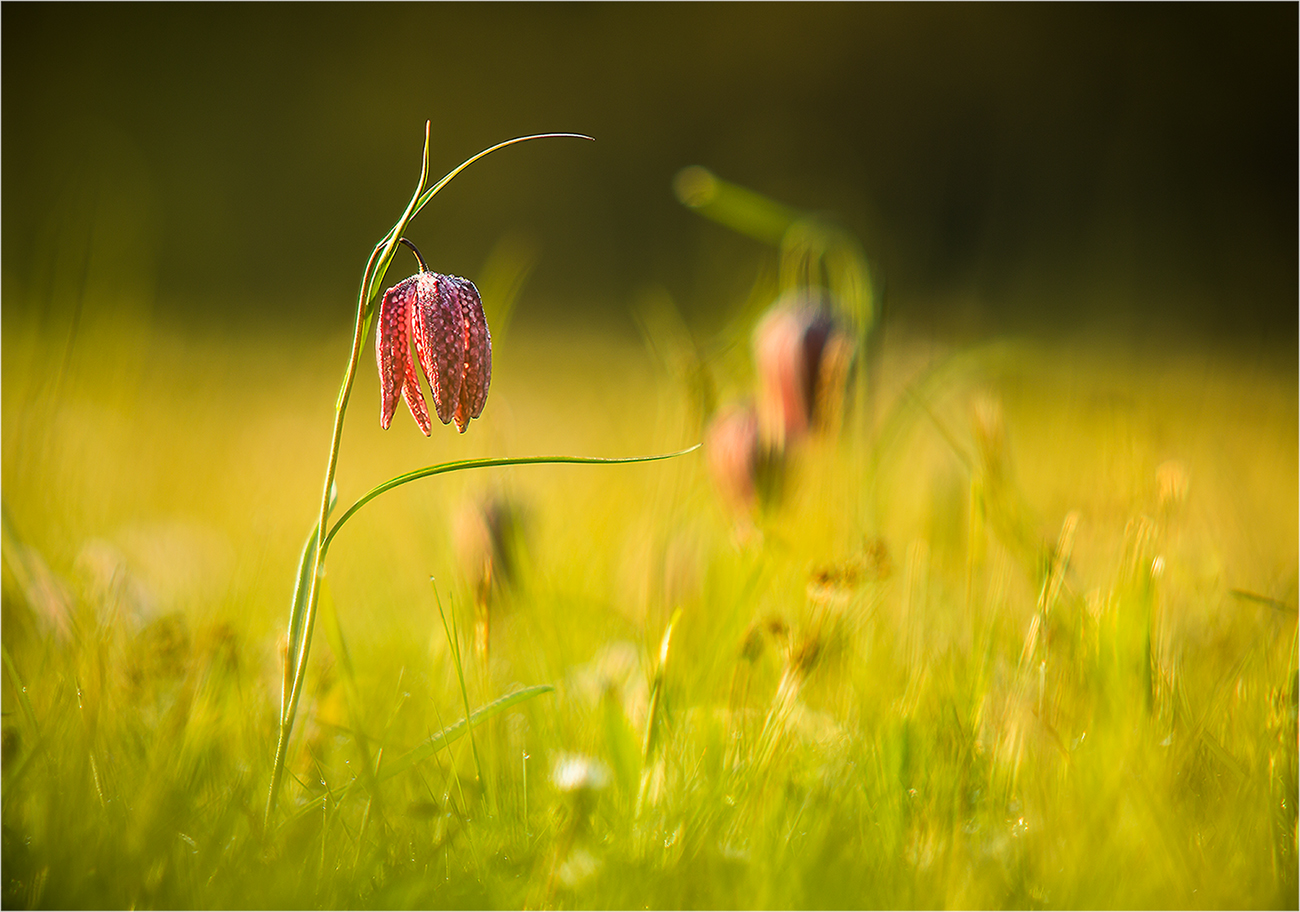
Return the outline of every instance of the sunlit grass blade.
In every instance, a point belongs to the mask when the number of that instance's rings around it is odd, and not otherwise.
[[[377,778],[382,782],[399,775],[465,735],[474,727],[480,725],[499,714],[527,700],[555,690],[553,685],[534,685],[501,697],[437,733],[418,746],[382,768]]]
[[[398,487],[421,479],[451,472],[479,468],[501,467],[522,465],[601,464],[629,464],[659,461],[681,456],[699,449],[700,444],[673,453],[628,457],[587,457],[565,456],[501,457],[460,460],[427,467],[399,475],[373,488],[352,505],[332,526],[324,541],[324,547],[326,551],[335,536],[346,522],[365,505],[379,496]]]
[[[421,196],[415,210],[416,214],[448,183],[471,164],[502,148],[534,139],[551,138],[577,138],[594,141],[594,137],[583,134],[558,132],[554,133],[534,134],[512,138],[487,148],[468,159],[447,174]]]
[[[470,708],[469,699],[464,677],[462,656],[454,612],[450,626],[438,592],[436,581],[431,580],[444,631],[448,641],[462,697],[467,720],[469,720],[467,732],[470,736],[471,747],[477,776],[480,786],[489,797],[489,807],[493,804],[490,794],[490,786],[484,774],[476,742],[473,736],[473,718]]]
[[[673,613],[666,627],[661,640],[658,662],[652,684],[649,707],[646,716],[646,724],[642,747],[643,761],[648,762],[657,741],[656,737],[659,727],[659,718],[666,667],[674,630],[681,617],[681,608],[676,608]]]
[[[291,607],[283,669],[282,697],[279,720],[283,723],[298,670],[297,659],[304,626],[307,599],[310,588],[310,577],[314,563],[318,533],[315,527],[309,535],[301,553]]]
[[[447,174],[432,187],[424,190],[428,172],[428,134],[429,126],[427,122],[426,127],[425,154],[420,186],[407,211],[381,243],[382,251],[369,278],[365,299],[367,303],[375,298],[381,288],[397,244],[407,225],[436,194],[457,175],[473,163],[502,148],[534,139],[549,138],[580,138],[594,141],[594,137],[573,133],[554,133],[538,134],[512,138],[485,149],[465,161]],[[367,312],[367,329],[373,313]]]
[[[282,693],[279,717],[279,733],[273,771],[272,797],[268,799],[267,823],[283,768],[297,695],[300,689],[306,661],[306,652],[303,648],[313,588],[312,579],[314,573],[319,573],[320,563],[317,552],[320,524],[309,533],[300,556],[289,620],[283,666]],[[325,512],[326,519],[337,503],[337,485],[331,485]]]
[[[22,710],[23,714],[34,733],[39,731],[36,719],[26,688],[6,647],[0,644],[0,656],[2,656],[6,675]]]
[[[283,724],[289,700],[301,671],[297,658],[299,654],[305,622],[307,600],[311,586],[311,572],[316,563],[315,558],[317,539],[317,528],[309,533],[301,552],[287,633],[287,643],[280,715],[280,719]],[[332,511],[337,501],[337,485],[332,485],[326,514]]]
[[[429,165],[429,146],[431,121],[426,122],[421,171],[417,187],[406,210],[398,221],[379,243],[372,254],[363,279],[359,307],[363,315],[362,339],[367,338],[375,309],[369,305],[382,286],[386,271],[391,262],[406,227],[414,217],[419,207],[418,201],[427,184]]]
[[[635,804],[635,815],[639,818],[644,807],[652,776],[652,763],[661,738],[659,734],[663,712],[663,691],[665,683],[666,669],[674,632],[683,614],[679,607],[674,610],[661,639],[658,659],[652,681],[641,748],[641,776]]]

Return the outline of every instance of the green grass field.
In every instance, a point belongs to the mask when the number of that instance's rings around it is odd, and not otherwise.
[[[3,341],[3,902],[5,907],[685,907],[1297,907],[1297,392],[1294,360],[1110,342],[1006,342],[959,350],[887,326],[856,386],[842,435],[817,438],[793,454],[781,503],[752,520],[732,514],[717,495],[701,450],[667,462],[628,466],[514,467],[425,479],[373,502],[336,538],[279,809],[262,830],[281,699],[281,648],[299,550],[315,518],[347,337],[217,337],[87,320],[70,350],[67,329],[7,319]],[[613,456],[670,452],[702,440],[701,415],[683,373],[633,338],[522,328],[501,338],[488,408],[463,437],[444,427],[423,438],[404,409],[383,433],[371,344],[353,397],[337,475],[341,505],[405,470],[471,456],[558,454]],[[489,497],[515,505],[511,580],[496,566],[487,662],[475,644],[482,551],[475,551],[473,505]],[[383,768],[496,697],[533,684],[554,686],[388,779]],[[714,366],[718,389],[739,394],[750,384],[744,339]]]

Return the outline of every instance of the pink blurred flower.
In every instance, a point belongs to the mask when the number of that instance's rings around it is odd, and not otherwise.
[[[732,406],[718,414],[709,426],[704,443],[709,468],[720,491],[732,507],[743,512],[756,503],[756,475],[758,456],[758,418],[751,406]]]
[[[828,426],[838,410],[854,348],[852,340],[832,314],[813,297],[800,294],[796,298],[784,297],[772,307],[755,328],[753,342],[760,389],[760,422],[763,439],[778,449],[803,437],[816,426]]]
[[[783,454],[760,439],[758,416],[753,406],[746,403],[731,406],[719,412],[710,423],[705,435],[704,448],[710,471],[718,488],[730,507],[740,513],[746,513],[758,507],[768,507],[779,501],[782,491],[784,464]]]

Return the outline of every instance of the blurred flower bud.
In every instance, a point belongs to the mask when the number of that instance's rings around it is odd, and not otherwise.
[[[523,546],[524,517],[522,507],[506,494],[495,494],[485,498],[464,503],[453,519],[453,535],[456,551],[463,570],[479,591],[485,594],[493,584],[503,588],[514,583]]]
[[[474,591],[476,613],[475,630],[475,647],[481,661],[486,666],[490,648],[492,594],[508,587],[515,581],[522,540],[522,511],[509,497],[499,494],[481,500],[469,502],[462,506],[453,519],[453,536],[455,548],[463,570]]]
[[[758,416],[752,406],[744,404],[732,406],[718,413],[707,428],[704,444],[709,467],[719,491],[732,509],[742,513],[772,502],[779,497],[783,465],[781,457],[760,440]]]
[[[844,392],[855,348],[852,338],[821,297],[807,292],[797,292],[781,297],[756,326],[753,338],[755,360],[759,376],[761,429],[764,440],[778,450],[804,436],[810,431],[826,429],[837,423],[842,412]]]
[[[755,475],[758,447],[758,420],[754,410],[747,406],[734,406],[715,417],[706,432],[705,447],[708,463],[715,482],[723,496],[731,506],[740,511],[749,510],[756,501]]]

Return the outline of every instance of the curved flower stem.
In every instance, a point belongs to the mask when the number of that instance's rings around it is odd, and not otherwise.
[[[428,267],[420,252],[413,242],[403,236],[399,238],[399,241],[410,249],[416,258],[419,268],[421,272],[429,272]]]
[[[386,259],[391,259],[398,237],[412,218],[428,178],[430,123],[427,120],[420,178],[411,201],[399,222],[371,254],[359,291],[353,345],[338,399],[316,533],[311,575],[301,642],[296,656],[286,656],[286,663],[293,662],[293,678],[285,677],[289,686],[288,694],[283,694],[276,752],[264,824],[264,829],[268,828],[273,814],[284,769],[288,744],[301,691],[318,601],[323,550],[319,547],[321,532],[326,526],[330,504],[330,493],[334,483],[345,415],[367,330],[366,312],[375,275]]]
[[[375,310],[369,305],[378,292],[407,225],[441,188],[472,163],[502,147],[538,138],[567,137],[593,139],[582,134],[553,133],[516,137],[484,150],[451,171],[432,187],[428,186],[431,121],[426,121],[421,173],[416,190],[401,218],[375,247],[368,261],[358,295],[356,322],[352,350],[338,398],[318,521],[304,556],[303,570],[309,558],[311,564],[310,581],[305,598],[302,592],[303,579],[300,572],[290,620],[290,651],[296,646],[296,655],[287,655],[276,751],[263,829],[268,832],[287,758],[287,751],[305,672],[318,601],[323,559],[328,539],[322,545],[321,536],[327,525],[345,415],[362,348]],[[301,634],[296,645],[294,633],[300,623]]]

